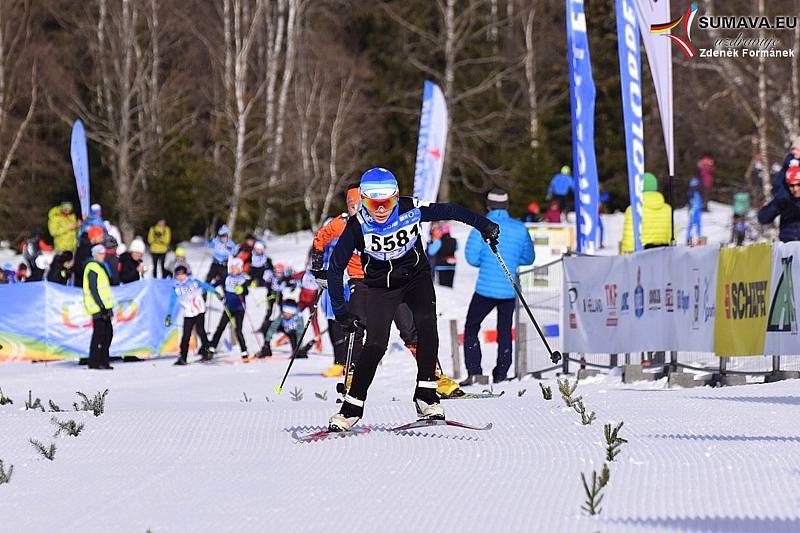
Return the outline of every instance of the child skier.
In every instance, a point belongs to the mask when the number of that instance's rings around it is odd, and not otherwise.
[[[237,247],[234,242],[230,240],[229,229],[224,223],[219,229],[216,237],[209,242],[208,247],[213,249],[212,256],[212,263],[206,278],[206,282],[218,287],[226,277],[229,259],[235,257],[237,252]]]
[[[249,356],[242,329],[245,313],[245,298],[247,294],[247,279],[242,272],[243,262],[238,258],[232,258],[229,265],[229,272],[224,281],[224,297],[223,302],[224,310],[211,342],[210,353],[214,353],[229,321],[232,323],[239,346],[242,360],[247,360]]]
[[[302,314],[299,309],[297,302],[291,299],[286,299],[281,306],[281,315],[272,320],[264,336],[264,345],[256,356],[260,358],[272,356],[270,342],[276,333],[284,333],[288,336],[293,353],[298,347],[301,340],[300,335],[303,329],[304,325]],[[304,347],[297,352],[296,358],[307,358],[308,348]]]
[[[437,381],[435,373],[439,342],[436,321],[435,295],[430,269],[420,237],[420,223],[442,220],[458,220],[477,228],[485,240],[494,246],[498,243],[499,225],[456,204],[442,203],[427,204],[410,197],[400,197],[396,177],[388,170],[378,167],[367,170],[361,177],[360,188],[361,205],[355,216],[350,218],[334,250],[327,278],[336,319],[346,333],[353,333],[359,326],[359,317],[349,312],[343,291],[343,276],[354,251],[359,250],[367,288],[366,341],[355,369],[351,386],[338,413],[331,417],[329,427],[330,431],[346,431],[351,429],[363,415],[363,406],[378,365],[387,348],[391,324],[400,303],[409,304],[418,331],[417,360],[417,382],[413,398],[419,417],[429,419],[445,419],[436,391]]]
[[[178,263],[173,272],[175,281],[173,287],[170,303],[168,307],[169,312],[165,318],[165,326],[170,327],[178,304],[183,308],[183,331],[180,344],[180,355],[174,365],[186,365],[190,339],[193,330],[195,330],[201,342],[201,347],[198,352],[202,357],[201,361],[209,361],[211,357],[209,351],[209,344],[204,325],[206,306],[203,291],[217,295],[216,290],[212,285],[195,279],[190,275],[186,266]]]
[[[273,268],[271,260],[265,253],[265,243],[259,240],[255,242],[250,257],[250,268],[248,274],[252,281],[250,287],[265,286],[264,275],[265,271],[270,270]]]

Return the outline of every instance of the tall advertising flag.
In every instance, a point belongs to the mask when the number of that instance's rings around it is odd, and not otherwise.
[[[81,208],[82,217],[85,221],[89,214],[89,172],[88,163],[87,144],[84,127],[80,119],[75,121],[72,129],[70,154]]]
[[[667,156],[670,176],[674,176],[673,113],[671,39],[659,29],[665,22],[670,21],[670,0],[632,0],[637,15],[642,37],[655,87]]]
[[[592,253],[596,250],[598,233],[598,199],[599,193],[594,144],[594,120],[595,88],[592,77],[586,23],[583,0],[567,0],[566,5],[567,32],[570,87],[574,178],[576,183],[575,196],[578,252]]]
[[[624,123],[629,184],[629,194],[632,216],[635,248],[636,252],[642,249],[641,238],[643,203],[643,176],[645,165],[641,79],[639,33],[636,15],[631,0],[616,0],[617,33]]]
[[[416,160],[414,186],[414,196],[422,201],[435,202],[438,195],[445,153],[447,134],[447,108],[443,93],[435,83],[427,80],[424,83],[423,100],[420,121],[420,128]]]

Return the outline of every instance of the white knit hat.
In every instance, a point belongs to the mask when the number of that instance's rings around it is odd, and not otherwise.
[[[145,245],[143,241],[137,238],[132,241],[128,250],[133,253],[145,253]]]

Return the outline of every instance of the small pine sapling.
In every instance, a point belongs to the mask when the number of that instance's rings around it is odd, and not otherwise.
[[[607,444],[606,457],[607,461],[614,461],[616,456],[621,452],[621,445],[628,442],[626,439],[619,437],[619,432],[623,425],[622,420],[617,426],[612,429],[612,424],[605,424],[604,429],[604,433]]]
[[[48,400],[49,405],[51,413],[52,412],[62,412],[62,409],[55,403],[51,400]]]
[[[552,390],[550,386],[543,386],[542,383],[539,383],[543,398],[546,400],[552,400]]]
[[[315,397],[323,401],[327,401],[328,397],[327,396],[327,391],[323,391],[323,393],[321,393],[315,392]]]
[[[32,392],[33,391],[29,390],[29,395],[25,405],[26,410],[32,410],[39,409],[43,412],[45,412],[45,408],[42,406],[40,398],[32,399]]]
[[[303,396],[302,389],[296,387],[290,392],[291,400],[294,401],[299,401],[303,399]]]
[[[577,379],[574,384],[570,386],[569,381],[566,377],[563,381],[557,379],[558,388],[565,403],[567,407],[573,407],[573,404],[581,400],[582,397],[573,398],[572,395],[575,391],[578,384]]]
[[[0,389],[0,406],[1,406],[9,404],[13,404],[13,400],[3,394],[2,389]]]
[[[607,484],[610,478],[610,473],[607,464],[604,463],[603,469],[598,477],[596,470],[592,472],[592,482],[590,487],[586,479],[585,475],[581,472],[581,478],[585,492],[586,500],[584,504],[581,508],[593,516],[601,512],[600,506],[604,495],[600,494]]]
[[[82,405],[80,406],[76,403],[72,403],[76,411],[90,411],[97,417],[104,413],[104,406],[106,397],[108,393],[108,389],[105,389],[102,393],[98,392],[91,400],[83,393],[79,391],[77,393],[81,398]]]
[[[252,398],[249,398],[244,391],[243,394],[244,399],[239,401],[243,403],[248,403],[252,402]]]
[[[590,425],[596,418],[595,412],[591,412],[587,414],[585,406],[582,399],[573,402],[573,408],[581,417],[581,421],[582,425]]]
[[[517,391],[518,397],[522,397],[527,391],[527,389],[521,389]]]
[[[54,437],[58,437],[62,432],[74,437],[78,436],[84,428],[84,423],[78,423],[74,420],[70,420],[63,422],[54,417],[51,418],[51,423],[52,423],[59,428],[54,435]]]
[[[39,453],[47,459],[51,461],[53,460],[56,452],[56,446],[54,442],[50,444],[49,448],[45,447],[42,443],[32,438],[29,441]]]
[[[9,465],[8,471],[5,470],[5,466],[3,460],[0,460],[0,485],[7,483],[9,483],[13,472],[13,465]]]

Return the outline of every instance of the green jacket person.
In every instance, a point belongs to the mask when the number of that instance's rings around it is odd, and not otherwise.
[[[114,301],[111,290],[108,268],[105,262],[106,249],[102,244],[98,244],[91,248],[92,258],[86,263],[83,274],[83,302],[86,313],[92,316],[93,330],[89,352],[89,369],[114,369],[110,366],[109,355],[109,349],[113,336],[112,322]]]

